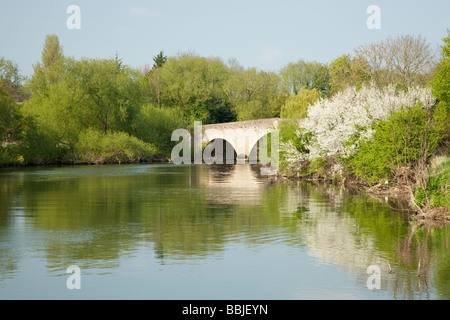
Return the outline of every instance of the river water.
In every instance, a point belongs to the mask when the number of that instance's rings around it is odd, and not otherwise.
[[[395,204],[386,199],[374,200],[362,194],[352,194],[340,187],[288,181],[277,181],[259,174],[259,167],[248,165],[192,165],[149,164],[145,165],[119,165],[0,169],[0,299],[276,299],[450,299],[450,228],[417,227],[404,211],[395,210]],[[74,273],[68,273],[68,266],[78,266]],[[68,289],[78,283],[81,289]]]

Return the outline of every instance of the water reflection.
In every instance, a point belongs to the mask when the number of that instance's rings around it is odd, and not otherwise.
[[[367,266],[376,265],[382,269],[382,291],[388,293],[389,298],[405,299],[450,298],[450,285],[448,245],[449,241],[448,229],[428,229],[416,227],[400,212],[394,211],[384,203],[328,185],[316,185],[293,182],[274,183],[268,176],[259,176],[259,167],[247,165],[200,165],[184,166],[162,165],[74,167],[1,171],[0,176],[0,294],[10,289],[9,281],[19,278],[24,271],[23,261],[42,261],[49,272],[49,276],[61,276],[68,265],[79,263],[87,271],[102,275],[115,273],[127,261],[143,254],[141,250],[153,252],[153,257],[141,263],[148,268],[155,262],[161,266],[178,266],[195,261],[202,265],[217,260],[232,267],[236,262],[226,258],[230,248],[242,248],[248,257],[254,252],[268,252],[274,247],[291,252],[276,262],[280,267],[291,264],[294,258],[303,261],[302,255],[305,251],[318,268],[327,265],[353,276],[359,289],[366,288]],[[267,280],[267,274],[274,275],[261,264],[253,273]],[[312,292],[303,291],[293,296],[305,298],[313,296]],[[317,273],[317,286],[322,281]]]

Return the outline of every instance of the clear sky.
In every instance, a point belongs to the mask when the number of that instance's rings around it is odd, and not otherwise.
[[[152,59],[161,49],[169,56],[185,51],[192,51],[203,56],[219,56],[225,61],[234,57],[244,66],[276,71],[288,63],[303,59],[328,63],[339,55],[350,53],[360,45],[374,42],[402,34],[423,35],[436,49],[441,43],[441,39],[446,36],[446,29],[450,27],[450,0],[430,0],[426,1],[406,0],[225,0],[164,0],[154,1],[134,0],[128,1],[102,0],[0,0],[0,55],[18,64],[23,75],[30,75],[33,71],[32,65],[40,60],[43,43],[47,34],[58,34],[65,55],[74,57],[109,58],[117,54],[128,66],[139,67],[153,63]],[[66,12],[68,5],[79,5],[81,29],[70,30],[65,24],[70,15]],[[381,29],[369,29],[365,23],[371,15],[366,9],[371,5],[379,5]]]

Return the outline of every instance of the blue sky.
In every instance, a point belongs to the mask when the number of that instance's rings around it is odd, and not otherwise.
[[[433,47],[438,47],[450,26],[450,0],[409,1],[403,0],[276,0],[190,0],[139,1],[95,0],[0,0],[0,55],[17,63],[23,75],[30,75],[33,71],[32,65],[40,60],[43,43],[47,34],[58,34],[65,55],[74,57],[109,58],[118,54],[125,63],[133,67],[141,67],[146,64],[152,65],[152,59],[161,49],[169,56],[185,51],[192,51],[203,56],[219,56],[225,61],[234,57],[244,66],[276,71],[288,63],[303,59],[328,63],[339,55],[350,53],[358,46],[403,34],[423,35]],[[69,5],[79,5],[81,12],[81,30],[69,30],[65,24],[70,15],[65,12]],[[378,5],[381,11],[381,30],[369,30],[365,23],[370,15],[366,10],[371,5]]]

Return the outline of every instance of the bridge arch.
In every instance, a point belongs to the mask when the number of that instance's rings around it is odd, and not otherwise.
[[[225,139],[220,137],[215,137],[208,141],[204,139],[203,143],[204,147],[203,152],[203,159],[206,163],[227,164],[234,164],[237,157],[237,154],[235,149],[231,143]]]

